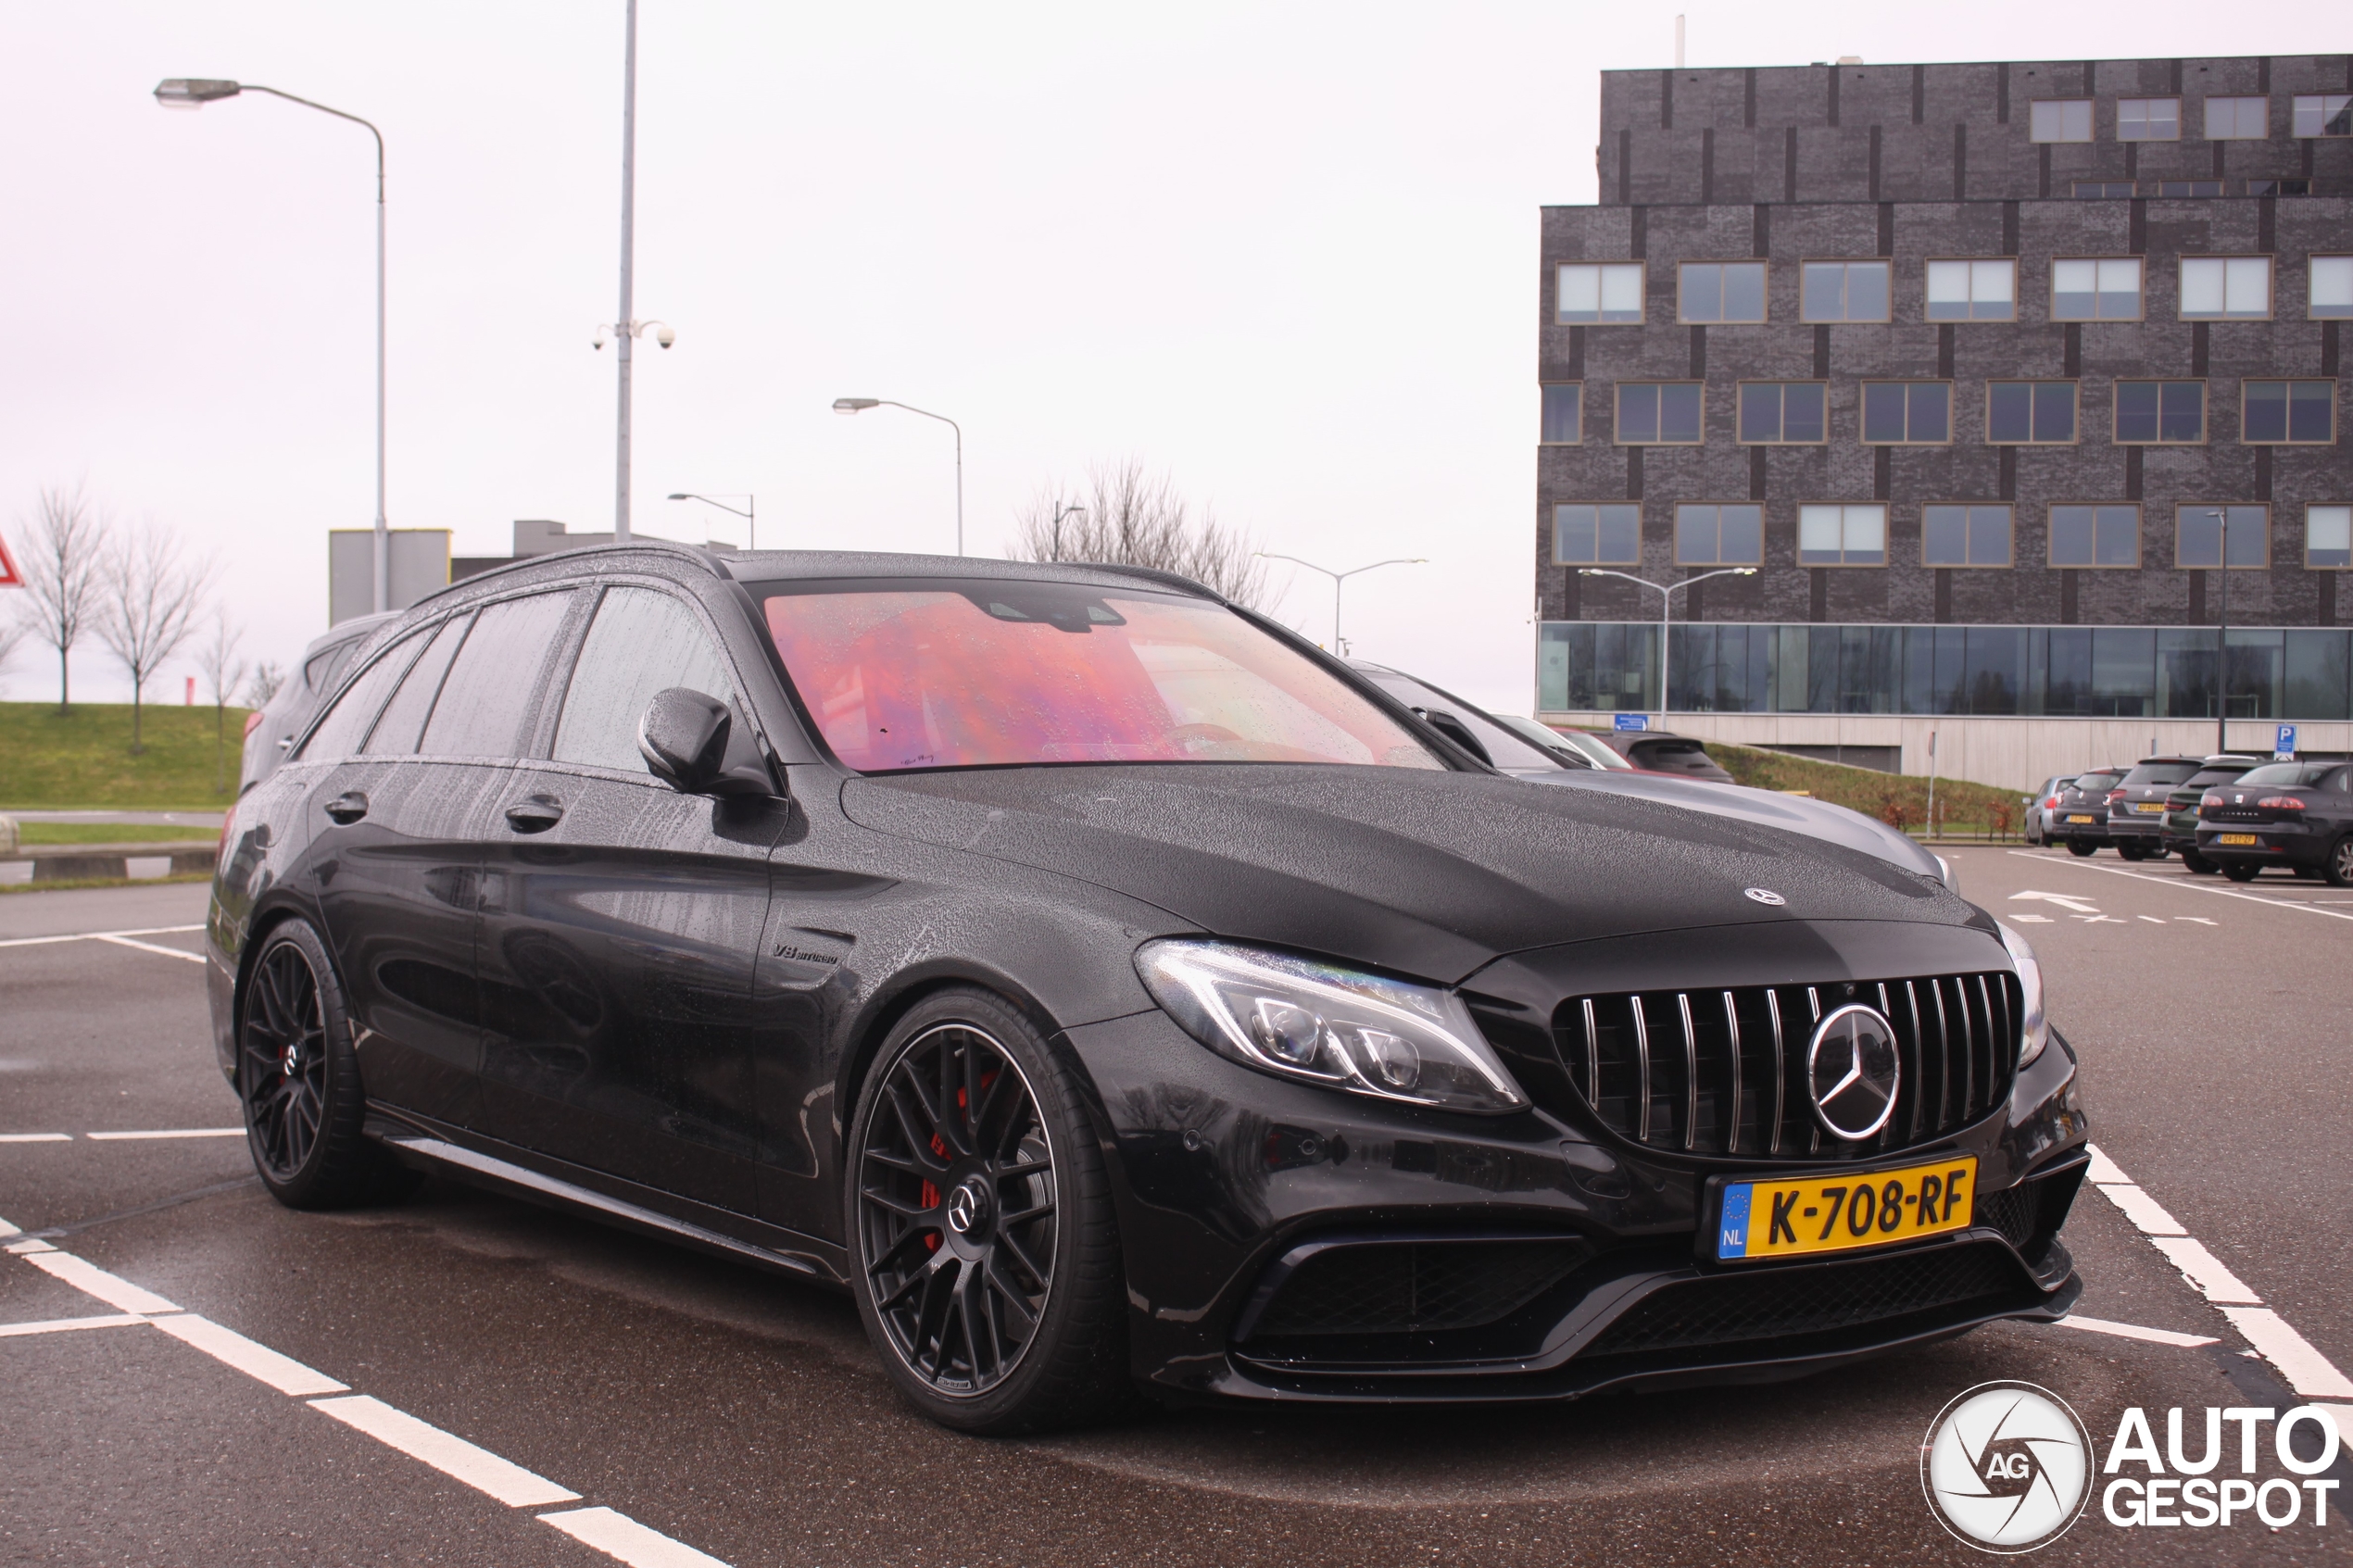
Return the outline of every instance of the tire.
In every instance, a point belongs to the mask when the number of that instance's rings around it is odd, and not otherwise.
[[[2089,858],[2096,852],[2097,845],[2080,839],[2069,839],[2066,844],[2070,854],[2080,858]]]
[[[1085,1110],[1078,1077],[1026,1018],[994,994],[960,988],[925,998],[897,1024],[876,1056],[851,1126],[844,1180],[845,1217],[857,1310],[891,1380],[907,1401],[937,1423],[967,1433],[1001,1436],[1079,1425],[1126,1412],[1138,1402],[1127,1362],[1125,1272],[1101,1148]]]
[[[2117,845],[2117,850],[2120,857],[2127,861],[2139,862],[2146,859],[2147,855],[2145,847],[2135,843],[2124,842]]]
[[[365,1099],[344,998],[323,944],[309,923],[295,919],[270,930],[241,991],[237,1029],[236,1082],[253,1161],[264,1185],[280,1203],[296,1210],[328,1210],[397,1198],[417,1183],[363,1134]]]
[[[2184,869],[2195,874],[2212,874],[2219,870],[2216,864],[2193,850],[2183,850],[2182,856]]]
[[[2235,862],[2223,865],[2222,873],[2233,883],[2252,882],[2259,872],[2260,867],[2253,863]]]
[[[2341,887],[2353,885],[2353,834],[2347,834],[2341,837],[2330,847],[2323,862],[2323,872],[2330,885]]]

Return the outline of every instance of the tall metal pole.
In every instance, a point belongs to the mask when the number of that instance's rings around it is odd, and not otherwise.
[[[954,433],[957,498],[957,555],[961,558],[965,554],[964,540],[963,495],[961,426],[952,420],[949,420]]]
[[[377,136],[379,155],[377,246],[376,379],[376,503],[373,528],[373,608],[380,613],[390,608],[389,546],[386,496],[386,219],[384,159],[381,134]]]
[[[2227,752],[2227,707],[2228,703],[2227,643],[2229,585],[2228,531],[2228,508],[2211,508],[2209,513],[2218,519],[2220,528],[2221,574],[2220,608],[2218,631],[2217,692],[2218,706],[2217,753]]]
[[[637,0],[625,0],[626,28],[622,169],[620,296],[617,320],[618,388],[614,534],[617,543],[631,539],[631,458],[632,354],[635,340],[633,286],[634,249],[634,165]]]

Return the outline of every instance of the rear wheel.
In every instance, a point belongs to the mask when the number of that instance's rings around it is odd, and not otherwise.
[[[2070,839],[2066,846],[2072,855],[2082,858],[2088,858],[2095,853],[2096,845],[2079,839]]]
[[[2353,884],[2353,834],[2339,838],[2330,848],[2324,861],[2324,869],[2327,879],[2332,885],[2342,887]]]
[[[2259,873],[2260,867],[2251,863],[2236,862],[2226,864],[2222,867],[2223,875],[2234,883],[2251,882]]]
[[[2195,851],[2184,849],[2182,856],[2184,868],[2191,872],[2198,874],[2211,874],[2219,869],[2215,864]]]
[[[2128,861],[2138,862],[2147,859],[2145,847],[2137,844],[2127,842],[2118,844],[2117,849],[2120,858]]]

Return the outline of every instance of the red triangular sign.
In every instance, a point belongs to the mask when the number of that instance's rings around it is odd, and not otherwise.
[[[5,537],[0,537],[0,587],[21,587],[25,585],[24,581],[8,552]]]

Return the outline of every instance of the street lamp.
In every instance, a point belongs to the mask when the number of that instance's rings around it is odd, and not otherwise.
[[[1075,504],[1056,509],[1051,531],[1051,558],[1058,562],[1062,559],[1061,544],[1061,525],[1065,517],[1076,516],[1083,521],[1087,515],[1087,508],[1081,505]]]
[[[1337,657],[1345,658],[1346,654],[1340,633],[1341,589],[1346,578],[1392,564],[1427,564],[1428,558],[1393,558],[1345,571],[1335,571],[1302,558],[1278,553],[1253,551],[1253,556],[1265,558],[1283,559],[1320,572],[1333,579],[1335,589],[1333,651]]]
[[[635,127],[636,75],[637,0],[627,0],[625,12],[624,85],[622,158],[620,288],[617,321],[598,327],[591,346],[601,350],[610,332],[617,347],[616,486],[614,535],[616,542],[627,542],[632,536],[633,346],[635,340],[651,331],[659,345],[665,350],[673,345],[676,333],[664,322],[634,318]]]
[[[748,550],[756,550],[756,500],[750,493],[740,493],[747,504],[745,508],[738,509],[711,496],[694,493],[672,493],[666,498],[671,501],[697,500],[745,519],[748,523]]]
[[[950,424],[955,434],[956,477],[956,519],[957,556],[964,555],[961,426],[952,419],[893,400],[862,397],[839,397],[831,406],[837,414],[852,415],[878,407],[893,407]]]
[[[1663,714],[1667,709],[1668,633],[1673,593],[1716,577],[1725,575],[1752,576],[1756,574],[1756,568],[1742,567],[1717,570],[1670,584],[1661,585],[1625,572],[1595,568],[1578,569],[1579,576],[1617,578],[1662,594],[1661,629],[1659,652],[1660,689],[1659,709]]]
[[[157,102],[166,108],[194,110],[207,104],[253,92],[273,96],[363,126],[374,136],[378,157],[377,205],[376,415],[376,503],[373,531],[373,608],[380,612],[390,608],[388,526],[385,507],[386,461],[385,373],[385,165],[384,139],[378,127],[363,118],[267,86],[214,79],[165,79],[153,90]]]

